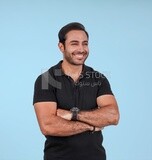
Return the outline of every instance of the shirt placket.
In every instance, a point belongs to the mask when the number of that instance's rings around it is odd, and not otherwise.
[[[78,107],[79,109],[79,88],[78,83],[74,83],[74,100],[75,106],[73,107]]]

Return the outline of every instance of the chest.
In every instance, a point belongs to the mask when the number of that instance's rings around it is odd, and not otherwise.
[[[95,109],[97,106],[96,101],[98,89],[98,85],[96,85],[96,82],[92,80],[80,80],[79,82],[75,83],[73,82],[69,79],[62,79],[62,81],[58,80],[61,84],[61,88],[60,89],[56,89],[56,96],[59,109],[60,108],[69,110],[70,109],[73,107],[77,107],[81,109],[79,110],[88,110]]]

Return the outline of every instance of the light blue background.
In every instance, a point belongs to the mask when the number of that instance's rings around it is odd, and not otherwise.
[[[90,56],[85,64],[91,65],[95,69],[105,74],[109,80],[118,102],[121,115],[120,123],[117,127],[112,126],[105,128],[103,132],[104,136],[104,143],[107,153],[107,160],[152,160],[152,107],[151,103],[152,99],[152,43],[152,0],[146,0],[78,0],[76,1],[68,0],[0,0],[0,160],[42,160],[43,152],[44,138],[40,132],[32,104],[34,82],[38,75],[42,72],[58,62],[63,57],[57,46],[58,41],[57,34],[60,28],[64,25],[70,22],[77,21],[84,24],[90,35]]]

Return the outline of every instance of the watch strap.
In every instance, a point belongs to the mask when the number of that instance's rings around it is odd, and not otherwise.
[[[77,119],[77,112],[76,111],[72,111],[72,119],[70,120],[76,121]]]

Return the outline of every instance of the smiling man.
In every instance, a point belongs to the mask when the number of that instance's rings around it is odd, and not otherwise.
[[[59,41],[58,46],[63,55],[63,60],[56,65],[51,67],[47,72],[39,76],[35,82],[34,97],[33,102],[39,125],[42,132],[45,135],[46,139],[44,151],[44,160],[106,160],[106,155],[105,150],[102,144],[103,140],[102,131],[103,128],[110,125],[117,125],[119,120],[119,112],[116,100],[113,94],[109,83],[107,79],[103,74],[84,64],[89,54],[89,46],[88,48],[89,35],[82,24],[74,22],[66,25],[59,31]]]

